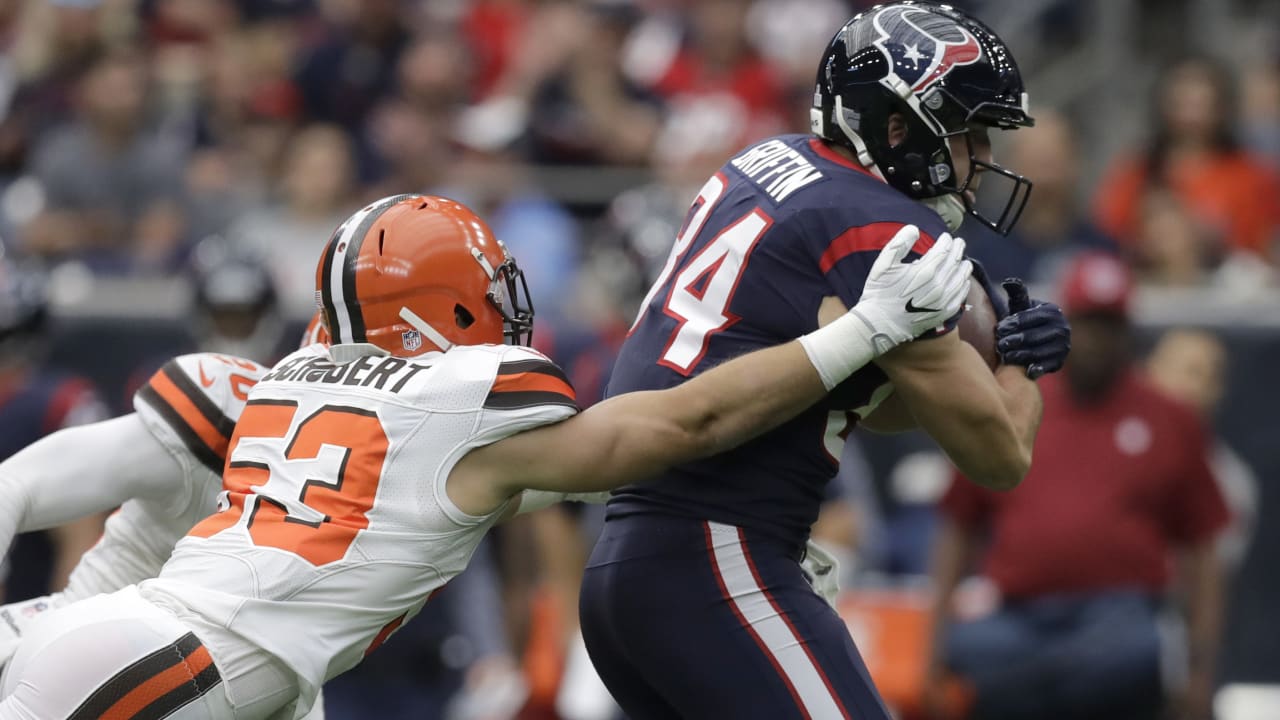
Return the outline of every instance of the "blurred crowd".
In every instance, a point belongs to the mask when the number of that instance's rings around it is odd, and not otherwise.
[[[783,132],[807,132],[816,56],[836,27],[871,1],[824,0],[0,0],[0,243],[6,258],[49,268],[73,266],[105,279],[190,278],[197,316],[188,346],[242,354],[269,363],[298,339],[295,326],[313,311],[316,252],[343,218],[370,199],[401,192],[430,192],[462,200],[483,215],[524,267],[539,314],[535,344],[566,368],[586,404],[598,399],[636,304],[660,268],[694,192],[734,151],[756,139]],[[1030,204],[1008,239],[973,223],[961,232],[995,279],[1015,275],[1053,287],[1077,254],[1102,252],[1120,259],[1141,284],[1213,289],[1218,297],[1246,301],[1280,284],[1280,54],[1224,59],[1155,41],[1149,91],[1108,112],[1135,118],[1141,134],[1119,156],[1099,158],[1086,141],[1079,108],[1037,106],[1035,75],[1028,73],[1036,125],[998,143],[999,161],[1036,182]],[[539,514],[503,529],[470,580],[451,586],[455,609],[420,622],[413,640],[391,644],[355,674],[351,691],[331,690],[331,709],[366,708],[373,686],[384,718],[439,702],[458,718],[504,717],[522,706],[527,717],[605,718],[598,688],[556,698],[560,681],[581,669],[573,643],[577,577],[598,516],[577,510]],[[850,580],[867,571],[926,573],[928,536],[910,508],[936,502],[942,490],[921,488],[919,465],[901,465],[869,487],[874,468],[852,442],[833,505],[815,533],[846,547]],[[1223,382],[1222,348],[1211,335],[1173,337],[1151,361],[1170,389],[1209,416]],[[1075,4],[1060,1],[1046,22],[1010,46],[1070,44]],[[1223,491],[1237,516],[1248,518],[1250,480]],[[984,17],[1006,3],[959,2]],[[892,494],[893,518],[871,509]]]
[[[356,204],[391,192],[432,190],[477,205],[525,263],[551,309],[564,300],[583,261],[611,241],[641,261],[665,254],[666,230],[694,188],[737,147],[768,134],[806,131],[816,49],[860,3],[835,0],[498,0],[411,2],[392,0],[8,0],[0,5],[0,237],[8,251],[54,261],[74,260],[103,275],[150,275],[180,272],[201,240],[216,236],[264,260],[288,303],[303,307],[310,292],[313,249]],[[988,249],[995,263],[1035,280],[1050,278],[1064,251],[1080,246],[1117,248],[1150,282],[1178,285],[1217,283],[1234,288],[1274,283],[1280,100],[1275,58],[1254,58],[1245,74],[1211,56],[1168,55],[1145,103],[1144,135],[1085,189],[1078,165],[1092,150],[1078,141],[1069,115],[1036,106],[1040,126],[1015,135],[1004,162],[1036,181],[1035,198],[1011,246]],[[611,189],[642,187],[619,198]]]

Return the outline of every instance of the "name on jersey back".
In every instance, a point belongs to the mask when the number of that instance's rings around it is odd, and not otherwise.
[[[750,148],[732,160],[731,164],[779,203],[798,190],[824,178],[823,173],[811,165],[805,157],[782,141],[773,138]]]
[[[274,368],[262,378],[261,383],[270,381],[337,384],[350,386],[373,387],[383,391],[390,382],[389,392],[399,392],[419,372],[429,369],[431,365],[420,364],[393,357],[365,356],[340,365],[324,357],[299,357],[285,361]]]

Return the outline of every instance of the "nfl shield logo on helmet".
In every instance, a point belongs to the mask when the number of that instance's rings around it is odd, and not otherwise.
[[[418,349],[422,346],[422,338],[420,332],[415,329],[402,332],[402,345],[406,351],[414,351]]]

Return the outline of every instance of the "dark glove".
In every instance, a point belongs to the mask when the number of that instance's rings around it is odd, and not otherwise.
[[[997,349],[1004,364],[1025,366],[1027,377],[1033,380],[1041,376],[1061,369],[1070,350],[1070,325],[1057,304],[1030,299],[1022,280],[1015,278],[1003,280],[1002,286],[1008,296],[1009,315],[997,323],[995,330]]]

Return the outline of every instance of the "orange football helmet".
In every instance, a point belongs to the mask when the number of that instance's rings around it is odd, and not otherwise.
[[[527,345],[531,339],[533,310],[524,276],[503,244],[495,238],[486,223],[464,205],[446,198],[418,195],[398,195],[381,199],[355,213],[337,228],[324,249],[317,270],[317,303],[332,344],[369,342],[397,356],[410,357],[434,350],[444,351],[455,345],[499,344],[506,340]]]

